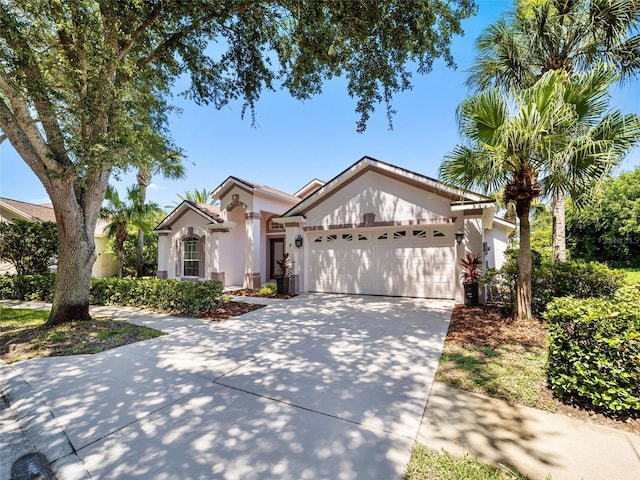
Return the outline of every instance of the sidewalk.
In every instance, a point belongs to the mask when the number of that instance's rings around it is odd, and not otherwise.
[[[38,478],[44,480],[88,480],[89,476],[82,466],[70,442],[49,409],[37,398],[32,389],[12,367],[0,360],[0,479]]]
[[[640,473],[640,437],[625,432],[589,424],[563,416],[527,407],[510,405],[506,402],[461,390],[436,382],[433,386],[422,421],[417,440],[435,450],[445,449],[453,454],[467,452],[486,462],[505,465],[535,480],[545,480],[549,474],[555,480],[638,480]]]

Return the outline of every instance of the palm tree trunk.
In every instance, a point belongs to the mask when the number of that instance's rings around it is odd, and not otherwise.
[[[123,278],[123,272],[124,254],[124,250],[122,247],[118,249],[118,276],[119,278]]]
[[[517,213],[519,221],[519,231],[520,241],[518,261],[519,268],[518,275],[518,282],[516,288],[516,301],[514,305],[514,319],[517,321],[532,321],[532,291],[531,287],[532,275],[531,240],[531,230],[529,217],[531,202],[531,198],[526,198],[517,200]]]
[[[567,260],[566,249],[566,234],[565,195],[561,190],[556,188],[553,192],[552,204],[553,216],[553,220],[552,247],[553,255],[552,259],[553,263],[564,262]]]
[[[140,278],[144,275],[143,260],[144,238],[144,233],[143,229],[139,227],[137,236],[136,257],[136,276]],[[140,205],[143,206],[146,200],[146,190],[151,180],[151,171],[140,168],[137,174],[137,180],[139,187],[139,193]]]

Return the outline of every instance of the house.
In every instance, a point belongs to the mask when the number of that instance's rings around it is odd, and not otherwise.
[[[279,273],[274,263],[287,251],[295,264],[291,285],[296,292],[323,292],[402,296],[464,300],[457,260],[469,252],[482,255],[483,266],[499,268],[503,262],[509,234],[514,228],[513,224],[495,216],[495,200],[486,196],[452,187],[426,176],[365,156],[327,183],[315,179],[295,193],[291,194],[231,176],[212,192],[220,207],[184,201],[155,228],[159,238],[158,277],[184,280],[209,279],[221,280],[226,286],[241,285],[246,288],[257,288]]]
[[[56,222],[53,206],[49,203],[45,204],[36,204],[0,197],[0,222],[10,222],[16,219],[24,220],[32,222]],[[107,243],[107,238],[105,233],[106,223],[102,220],[98,220],[94,238],[96,249],[97,259],[92,268],[92,276],[99,278],[114,276],[118,274],[117,258],[108,250]],[[13,265],[4,262],[0,262],[0,273],[16,273]]]

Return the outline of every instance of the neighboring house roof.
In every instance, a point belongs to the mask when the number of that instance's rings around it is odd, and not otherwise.
[[[298,201],[301,199],[295,195],[267,186],[257,184],[234,176],[230,176],[211,192],[211,197],[215,199],[219,199],[225,195],[234,186],[238,186],[252,193],[258,192],[263,193],[269,196],[275,196],[290,201]]]
[[[220,211],[218,206],[211,205],[187,200],[183,200],[170,214],[165,217],[159,225],[155,227],[154,231],[171,230],[171,225],[180,218],[188,211],[192,211],[198,214],[213,224],[225,222],[219,215]]]
[[[51,204],[38,205],[26,202],[0,197],[0,206],[5,208],[20,217],[22,217],[26,220],[43,222],[47,221],[56,222],[55,214]]]
[[[489,197],[456,187],[451,186],[442,182],[418,173],[369,157],[365,156],[332,179],[316,191],[280,216],[285,217],[303,215],[321,201],[343,188],[357,178],[368,171],[374,171],[399,180],[450,199],[452,203],[465,202],[472,204],[495,204],[495,200]]]

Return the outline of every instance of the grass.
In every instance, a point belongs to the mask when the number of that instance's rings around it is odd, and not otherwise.
[[[146,327],[129,324],[125,322],[97,318],[89,321],[75,321],[49,328],[44,325],[48,316],[48,312],[35,310],[0,307],[0,358],[9,363],[32,358],[96,353],[139,341],[163,335],[160,331]]]
[[[439,453],[416,442],[413,448],[411,458],[404,475],[404,480],[457,480],[461,479],[470,480],[528,480],[525,476],[505,468],[499,468],[482,462],[468,455],[460,456],[453,455],[445,451]]]
[[[446,344],[444,350],[436,376],[436,380],[469,391],[503,399],[513,404],[521,404],[541,408],[540,388],[546,381],[546,369],[547,349],[541,346],[523,346],[516,344],[494,346]]]
[[[624,272],[626,277],[626,280],[627,284],[632,285],[639,284],[640,282],[640,268],[620,268],[619,270]]]

